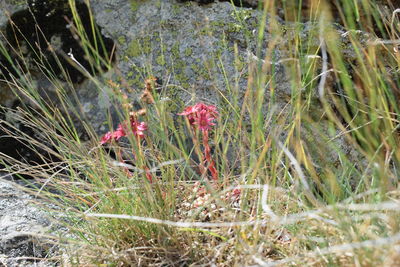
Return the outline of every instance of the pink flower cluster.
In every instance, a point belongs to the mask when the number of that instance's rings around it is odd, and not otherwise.
[[[101,139],[100,144],[104,144],[112,140],[118,140],[122,137],[127,136],[127,132],[130,126],[132,132],[135,136],[139,138],[143,138],[144,137],[144,133],[147,129],[147,124],[144,122],[140,122],[136,121],[134,117],[131,117],[129,125],[123,124],[119,124],[117,130],[111,132],[107,132]]]
[[[211,105],[207,105],[203,103],[197,103],[196,105],[192,106],[188,106],[183,112],[178,114],[179,115],[186,116],[188,119],[190,124],[193,125],[197,125],[202,132],[207,131],[211,129],[211,126],[214,126],[215,124],[213,121],[217,118],[218,114],[217,109],[215,106]]]
[[[213,180],[216,181],[218,180],[218,172],[215,167],[215,163],[212,158],[211,153],[211,149],[209,143],[209,136],[208,131],[215,125],[214,121],[218,115],[217,108],[212,105],[207,105],[203,103],[198,103],[193,106],[188,106],[183,112],[178,114],[184,116],[188,119],[190,125],[194,127],[197,126],[201,130],[203,139],[204,155],[204,162],[201,162],[200,167],[201,171],[205,176],[208,170],[211,172]]]

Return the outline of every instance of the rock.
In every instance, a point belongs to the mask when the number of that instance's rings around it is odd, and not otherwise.
[[[223,1],[232,3],[237,6],[242,7],[257,7],[259,2],[259,0],[177,0],[180,2],[186,2],[190,1],[199,3],[200,4],[208,4],[220,1],[222,2]]]
[[[213,3],[203,6],[193,2],[179,3],[173,0],[160,1],[156,0],[139,1],[132,5],[132,1],[120,0],[109,2],[96,0],[91,3],[97,22],[103,29],[104,34],[111,37],[118,42],[118,53],[120,59],[116,67],[134,90],[130,95],[135,99],[142,87],[144,78],[150,74],[159,77],[170,85],[166,91],[167,96],[184,104],[195,98],[219,103],[220,92],[227,94],[238,91],[242,93],[247,89],[248,66],[250,62],[254,61],[256,32],[260,13],[252,9],[244,8],[236,8],[227,2]],[[281,51],[277,50],[273,54],[271,60],[277,70],[276,83],[279,87],[278,92],[290,93],[290,87],[283,65],[278,63]],[[240,24],[235,12],[239,14],[245,22]],[[265,40],[269,39],[270,35],[266,33]],[[235,56],[235,46],[238,50]]]
[[[0,12],[0,30],[7,40],[0,39],[1,45],[7,52],[13,64],[21,66],[21,70],[31,83],[25,84],[20,80],[20,86],[27,87],[38,92],[45,102],[57,102],[57,90],[54,80],[50,81],[44,74],[51,70],[53,77],[59,79],[58,86],[68,90],[69,86],[66,82],[79,83],[86,79],[85,71],[94,74],[99,72],[91,68],[91,63],[87,60],[87,56],[81,45],[81,41],[76,33],[72,29],[70,23],[74,20],[67,1],[61,0],[48,1],[28,0],[27,4],[11,4],[12,0],[0,4],[2,8]],[[76,9],[84,29],[90,42],[94,46],[92,27],[88,10],[86,5],[77,0]],[[10,61],[1,52],[0,61],[0,77],[12,83],[22,75],[14,69]],[[16,99],[12,91],[13,86],[5,82],[0,82],[0,105],[11,107]],[[104,47],[100,45],[98,51],[100,56],[110,55],[113,45],[113,41],[103,37]],[[72,65],[67,57],[70,52],[82,68],[77,68],[76,64]],[[24,101],[29,101],[27,97],[23,97]]]
[[[15,110],[0,108],[0,152],[5,154],[12,159],[6,158],[2,158],[0,164],[0,168],[4,168],[3,161],[14,167],[14,170],[21,168],[16,166],[14,159],[25,164],[46,166],[44,165],[49,162],[55,163],[61,160],[48,151],[47,148],[52,148],[51,144],[47,142],[41,142],[41,144],[46,144],[46,150],[43,146],[26,143],[26,139],[16,138],[12,136],[13,134],[18,136],[25,135],[35,139],[36,140],[43,140],[40,132],[32,128],[21,122],[18,118],[22,117],[21,113]],[[24,178],[32,178],[30,175],[21,173],[20,175]]]
[[[45,164],[44,158],[49,159],[49,155],[42,150],[38,149],[39,153],[27,145],[10,136],[5,137],[6,133],[3,129],[4,125],[1,120],[6,120],[2,106],[15,108],[19,106],[40,110],[40,104],[56,107],[65,114],[73,114],[72,110],[65,110],[59,102],[60,95],[68,95],[73,99],[71,92],[72,87],[84,82],[86,78],[82,71],[69,63],[67,54],[71,52],[78,63],[86,70],[94,75],[100,70],[93,70],[76,35],[72,33],[69,21],[73,21],[73,15],[69,8],[68,1],[61,0],[47,1],[30,0],[26,1],[0,1],[0,45],[1,51],[7,51],[6,55],[0,52],[0,137],[0,151],[15,159],[25,162],[37,164]],[[93,42],[90,18],[87,6],[78,0],[76,7],[84,29],[88,35],[88,39]],[[106,54],[110,55],[114,43],[111,39],[103,38],[104,48],[99,45],[99,53],[102,57]],[[32,129],[19,122],[12,122],[12,126],[28,135],[37,137]],[[35,101],[25,93],[14,94],[19,91],[18,87],[23,88],[34,95],[40,96],[40,101]],[[15,71],[12,64],[21,65],[21,71]],[[48,69],[53,71],[53,78],[49,79]],[[60,94],[60,87],[64,90]],[[18,117],[12,115],[8,118]],[[8,40],[2,39],[3,35]],[[77,121],[76,116],[71,116]],[[12,127],[6,127],[8,131]]]
[[[116,68],[122,75],[122,87],[131,99],[136,100],[142,89],[144,79],[152,74],[169,83],[164,93],[167,99],[173,99],[177,111],[194,99],[217,103],[221,106],[229,104],[221,97],[222,93],[231,101],[230,96],[237,94],[240,100],[248,86],[248,79],[250,72],[255,73],[254,66],[263,62],[266,48],[272,40],[271,34],[265,30],[262,52],[256,57],[259,20],[261,12],[251,8],[240,8],[232,6],[229,1],[211,3],[204,5],[191,1],[163,0],[116,0],[110,1],[92,0],[91,5],[97,23],[102,29],[102,33],[117,42],[117,54],[119,58]],[[273,71],[266,75],[272,80],[265,87],[266,104],[270,102],[269,89],[274,88],[274,102],[278,109],[284,106],[291,97],[290,68],[291,62],[286,60],[291,55],[282,41],[267,58]],[[113,93],[106,88],[109,92],[99,92],[99,88],[88,81],[76,86],[78,94],[81,98],[85,113],[96,119],[95,131],[104,133],[104,125],[100,125],[111,102],[107,98]],[[285,23],[277,19],[284,33],[282,40],[288,40],[296,38],[294,33],[300,29],[301,39],[311,38],[310,46],[316,51],[319,46],[318,30],[317,25],[310,22],[302,24]],[[39,75],[35,79],[38,92],[49,99],[57,98],[51,83]],[[31,0],[30,5],[38,12],[54,14],[61,11],[54,12],[52,8],[42,8],[43,2]],[[315,91],[305,93],[307,98],[316,99]],[[2,105],[9,105],[10,101],[5,97]],[[354,53],[345,51],[347,57],[354,57]],[[117,75],[109,74],[109,78],[115,80]],[[343,47],[349,41],[343,40]],[[50,32],[49,36],[50,40],[54,33]],[[268,17],[266,23],[271,23]]]
[[[48,214],[33,203],[34,198],[26,193],[19,189],[17,185],[10,181],[4,179],[4,173],[0,175],[0,266],[36,266],[53,266],[46,260],[57,248],[43,236],[48,234],[52,226]],[[32,259],[37,257],[37,261]]]
[[[251,8],[240,8],[232,6],[229,2],[215,2],[205,5],[200,5],[192,1],[181,3],[174,0],[143,0],[139,1],[117,0],[111,2],[93,0],[91,5],[97,22],[103,29],[103,34],[117,41],[117,52],[119,60],[116,66],[126,81],[123,85],[131,99],[136,99],[142,88],[144,78],[151,74],[169,82],[164,94],[175,102],[180,108],[194,99],[217,103],[221,106],[227,105],[221,94],[232,100],[231,96],[237,94],[240,100],[248,87],[249,72],[256,73],[254,66],[264,63],[266,47],[273,41],[270,31],[265,30],[261,53],[257,54],[257,36],[262,12]],[[297,38],[299,30],[301,40],[308,43],[310,53],[317,53],[320,44],[318,24],[312,22],[302,23],[284,22],[277,18],[276,19],[284,34],[267,58],[271,72],[260,74],[272,79],[265,86],[266,104],[270,102],[270,89],[274,90],[274,100],[278,108],[284,105],[291,99],[292,87],[290,80],[292,63],[290,60],[291,54],[285,42]],[[355,52],[345,49],[344,56],[351,62],[355,57]],[[317,95],[315,91],[304,92],[304,97],[317,100]],[[341,41],[344,48],[349,43],[348,36],[343,36]],[[338,25],[338,33],[345,33]],[[267,30],[271,20],[267,17]],[[314,56],[311,60],[321,60]],[[298,88],[300,92],[306,88]],[[91,106],[97,106],[94,101]]]
[[[93,0],[91,6],[97,23],[102,29],[103,35],[116,41],[118,61],[114,70],[100,78],[105,85],[101,88],[92,81],[78,79],[80,83],[74,85],[81,104],[81,111],[92,124],[97,133],[101,134],[108,131],[107,114],[111,113],[112,117],[117,117],[112,97],[113,91],[107,85],[107,79],[114,80],[134,103],[142,91],[144,79],[152,74],[169,83],[163,92],[163,100],[173,103],[170,112],[177,113],[184,106],[194,101],[206,101],[223,107],[229,105],[221,95],[226,96],[228,101],[234,101],[235,94],[241,102],[247,89],[253,85],[247,83],[249,75],[257,73],[256,66],[264,63],[266,47],[273,41],[270,31],[265,31],[261,53],[257,53],[257,39],[261,13],[253,8],[241,8],[232,6],[229,1],[215,2],[204,5],[191,1],[163,0],[115,0],[111,1]],[[317,51],[320,44],[317,25],[313,22],[301,23],[284,22],[276,18],[284,34],[267,59],[271,70],[258,76],[266,76],[269,82],[265,84],[265,113],[268,109],[283,110],[293,93],[301,93],[311,101],[318,102],[316,91],[312,89],[297,88],[298,92],[293,92],[290,80],[291,70],[290,52],[283,40],[292,40],[300,29],[300,38],[308,41],[310,51]],[[38,74],[33,78],[38,91],[46,99],[55,99],[53,84]],[[31,0],[30,5],[39,12],[63,14],[64,8],[55,12],[53,6],[42,8],[43,2]],[[344,55],[350,61],[355,58],[354,52],[349,49],[344,49]],[[341,41],[345,48],[349,42],[344,35]],[[0,98],[0,104],[9,105],[9,100],[2,102]],[[271,20],[267,17],[267,30]],[[270,89],[274,90],[272,102]],[[49,39],[55,32],[49,31]],[[311,106],[318,111],[319,105]],[[345,32],[338,27],[339,34]],[[26,10],[15,9],[19,12],[26,12]],[[77,127],[83,130],[76,120]],[[69,49],[63,47],[64,52]],[[65,88],[64,83],[59,84]],[[313,60],[319,60],[316,56]]]
[[[253,8],[242,8],[231,6],[230,1],[194,0],[190,1],[180,0],[118,0],[108,1],[94,0],[90,2],[97,22],[105,36],[110,37],[117,42],[117,52],[119,59],[116,68],[127,82],[123,85],[132,99],[136,99],[143,86],[143,80],[151,74],[169,82],[165,95],[183,105],[194,99],[207,100],[224,106],[227,102],[220,98],[221,93],[227,96],[238,93],[240,97],[248,87],[249,66],[263,62],[266,47],[272,42],[272,35],[265,30],[262,52],[257,55],[256,44],[261,13]],[[300,23],[283,22],[277,18],[284,35],[268,59],[270,63],[270,68],[274,68],[272,81],[265,90],[274,89],[277,105],[284,105],[292,94],[292,87],[290,83],[290,70],[285,65],[292,65],[287,59],[290,55],[284,41],[297,38],[295,33],[300,29],[301,40],[309,40],[310,51],[317,51],[319,46],[318,27],[314,22]],[[34,0],[29,0],[30,5],[34,13],[43,14],[58,18],[66,13],[65,2],[58,0],[50,3]],[[46,78],[39,75],[32,78],[37,81],[35,85],[39,93],[49,99],[55,99],[55,88]],[[91,107],[104,106],[104,97],[100,95],[94,96],[97,92],[82,92],[83,95],[93,96],[82,104],[91,112]],[[27,13],[26,5],[11,5],[12,1],[3,2],[4,10],[10,10],[15,17],[19,13]],[[0,104],[10,106],[13,102],[9,90],[0,90]],[[55,35],[67,36],[68,30],[57,34],[51,26],[47,33],[47,39],[52,40]],[[344,54],[350,63],[356,55],[351,49],[344,49]],[[236,4],[242,2],[249,6],[258,5],[258,0],[237,0]],[[6,30],[6,15],[0,15],[0,29]],[[340,42],[344,48],[350,43],[345,35]],[[73,69],[69,71],[74,73],[75,81],[83,81]],[[66,54],[69,47],[62,42],[62,49]],[[80,90],[87,91],[86,84],[79,86]],[[270,94],[266,92],[266,101],[268,104]],[[338,32],[344,34],[343,30],[338,26]],[[44,29],[47,19],[42,21]],[[267,19],[267,30],[271,19]],[[54,24],[64,24],[57,20]],[[84,57],[77,60],[85,62]],[[84,54],[75,51],[75,55]],[[93,91],[97,86],[91,86]],[[65,88],[69,87],[60,83]],[[315,92],[310,92],[315,97]],[[272,71],[268,75],[272,77]],[[306,97],[310,98],[308,92]]]

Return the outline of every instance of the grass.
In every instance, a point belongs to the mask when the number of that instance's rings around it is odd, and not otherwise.
[[[374,1],[308,1],[308,10],[300,3],[278,6],[281,1],[268,1],[260,5],[263,20],[270,14],[280,14],[288,25],[296,26],[301,21],[312,21],[316,30],[305,37],[300,35],[301,29],[295,27],[293,38],[287,40],[281,22],[270,16],[269,24],[259,23],[259,46],[249,67],[248,85],[244,95],[240,95],[240,88],[226,80],[230,93],[220,87],[219,117],[210,132],[211,152],[219,174],[219,182],[212,182],[208,173],[199,171],[198,157],[202,157],[201,132],[193,130],[184,117],[171,114],[161,92],[151,91],[155,103],[143,105],[147,112],[139,118],[149,124],[145,139],[138,139],[130,135],[120,141],[104,146],[88,121],[80,115],[81,108],[78,97],[71,101],[65,88],[49,71],[45,73],[57,88],[58,106],[46,103],[35,92],[29,78],[8,80],[17,93],[35,104],[36,109],[19,109],[14,118],[41,133],[40,141],[17,130],[14,134],[37,150],[46,151],[58,160],[45,165],[33,166],[2,156],[9,171],[18,174],[29,174],[41,180],[40,195],[63,208],[64,225],[69,229],[69,237],[59,237],[68,258],[66,265],[155,266],[316,266],[396,266],[399,262],[400,224],[399,187],[399,92],[398,17],[375,7]],[[274,80],[276,69],[270,64],[272,51],[278,48],[287,52],[286,72],[291,84],[291,97],[282,104]],[[118,106],[120,121],[127,120],[132,109],[117,83],[108,84],[100,78],[83,71],[101,90],[108,85],[110,97]],[[112,69],[111,60],[101,58],[97,52],[102,42],[92,44],[74,11],[75,30],[80,37],[94,69],[101,65]],[[265,49],[264,30],[270,31],[272,40]],[[340,36],[334,23],[343,24],[344,33]],[[89,140],[85,142],[78,134],[84,128]],[[352,51],[352,62],[344,56],[344,49]],[[238,7],[235,14],[242,23],[246,23]],[[149,169],[154,179],[150,184],[144,165]],[[342,47],[339,41],[344,35],[348,42],[347,47]],[[363,38],[357,30],[368,31],[368,38]],[[127,165],[121,165],[118,157],[125,157]],[[240,195],[235,197],[232,193],[234,189],[240,189]],[[14,66],[24,78],[24,71]],[[74,1],[69,2],[74,10]]]

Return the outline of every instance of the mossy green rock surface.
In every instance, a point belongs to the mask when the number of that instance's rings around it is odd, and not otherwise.
[[[206,5],[200,5],[195,2],[187,2],[183,3],[173,0],[147,0],[135,1],[134,6],[130,0],[117,0],[112,3],[98,0],[91,2],[97,22],[103,29],[103,33],[118,41],[119,62],[117,67],[133,88],[142,89],[144,78],[151,75],[157,76],[170,85],[168,95],[186,103],[195,96],[199,100],[205,99],[210,102],[217,102],[222,93],[229,95],[233,90],[244,91],[247,87],[247,79],[249,75],[249,63],[253,62],[256,49],[257,31],[261,14],[255,9],[236,7],[227,2],[218,2]],[[272,56],[273,64],[276,64],[277,81],[285,94],[290,94],[289,85],[283,67],[276,62],[281,58],[280,51],[276,50]],[[268,44],[270,37],[266,31],[264,45]]]
[[[286,43],[299,37],[301,42],[307,44],[303,57],[308,58],[306,52],[314,56],[320,44],[318,26],[313,22],[301,23],[283,22],[278,18],[274,18],[284,35],[278,40],[267,30],[262,34],[261,46],[257,53],[260,24],[265,23],[265,30],[271,28],[269,14],[264,20],[262,12],[256,9],[234,6],[229,2],[216,2],[208,4],[201,4],[192,1],[162,0],[117,0],[110,2],[98,0],[91,1],[97,23],[103,28],[103,34],[110,36],[118,43],[117,52],[119,56],[117,67],[122,73],[128,84],[140,92],[145,78],[151,75],[161,78],[168,87],[168,96],[185,103],[194,99],[217,103],[222,95],[228,97],[237,92],[240,97],[248,87],[248,78],[255,68],[262,65],[267,58],[269,66],[266,89],[267,103],[270,97],[268,89],[273,89],[275,101],[285,103],[293,93],[305,92],[305,88],[294,88],[290,81],[292,75],[298,75],[292,71],[293,64]],[[355,57],[352,51],[343,51],[345,57]],[[317,56],[309,58],[316,61],[317,68],[320,63]],[[313,91],[311,97],[316,97]],[[342,44],[348,43],[345,39]],[[306,98],[310,97],[308,92]]]

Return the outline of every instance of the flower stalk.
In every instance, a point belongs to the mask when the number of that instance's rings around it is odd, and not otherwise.
[[[211,151],[208,140],[209,140],[208,131],[203,131],[203,137],[204,155],[206,164],[208,163],[207,167],[205,169],[210,171],[212,178],[215,182],[218,181],[218,173],[215,167],[215,163],[211,155]]]
[[[144,132],[148,129],[146,122],[139,122],[134,114],[130,114],[129,123],[123,123],[119,124],[116,130],[108,132],[101,138],[100,143],[102,145],[110,142],[117,141],[121,138],[127,136],[130,131],[133,135],[139,147],[139,154],[142,155],[141,147],[140,144],[140,140],[144,138],[145,136]],[[151,184],[153,182],[153,178],[151,173],[146,165],[142,166],[142,167],[145,172],[145,175]],[[118,155],[118,160],[123,161],[120,151],[116,154]],[[132,152],[135,160],[138,160],[134,149]]]
[[[192,126],[195,131],[200,130],[202,134],[202,142],[204,149],[203,155],[199,155],[200,161],[200,170],[203,176],[207,176],[207,172],[209,171],[214,182],[217,182],[219,178],[217,169],[216,169],[214,161],[211,154],[211,149],[209,143],[209,132],[215,124],[214,121],[217,118],[218,114],[216,107],[212,105],[207,105],[203,103],[198,103],[193,106],[188,106],[183,112],[178,114],[187,118],[190,126]]]

